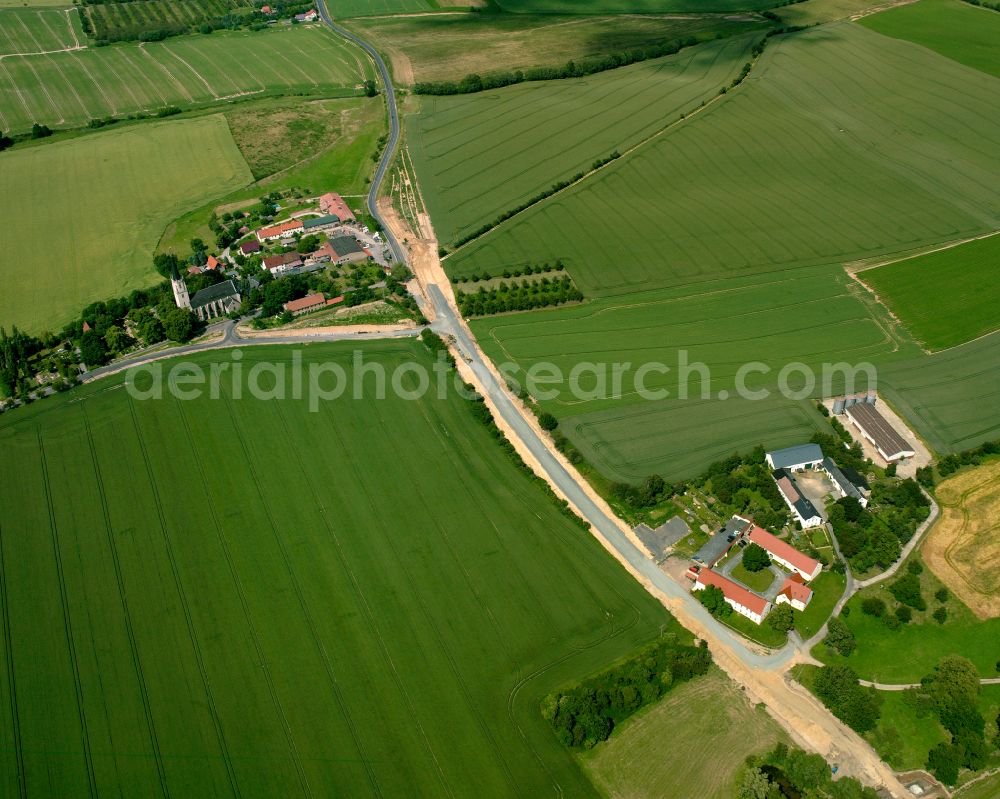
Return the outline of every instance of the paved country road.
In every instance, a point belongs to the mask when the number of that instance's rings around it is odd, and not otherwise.
[[[209,334],[222,332],[221,338],[144,353],[99,367],[82,374],[80,379],[85,383],[120,372],[129,368],[165,359],[172,359],[207,351],[247,346],[303,344],[337,341],[358,341],[413,337],[419,334],[422,328],[408,328],[390,331],[359,332],[350,330],[294,335],[242,337],[237,330],[238,322],[229,320],[209,327]]]
[[[799,743],[821,752],[848,773],[885,788],[893,798],[909,795],[892,771],[862,739],[838,721],[805,689],[788,679],[787,670],[799,654],[792,643],[777,652],[762,652],[751,648],[744,639],[716,620],[691,594],[665,574],[627,537],[620,524],[593,499],[578,473],[560,460],[548,439],[531,422],[496,378],[472,335],[442,291],[442,285],[451,290],[434,252],[431,270],[423,270],[422,287],[434,310],[433,330],[451,339],[474,378],[478,388],[488,399],[513,439],[529,452],[545,476],[591,525],[595,533],[654,594],[659,595],[684,624],[707,640],[721,666],[745,688],[752,701],[765,703]],[[332,22],[324,0],[316,1],[321,18],[333,31],[360,46],[375,62],[384,87],[390,122],[390,136],[367,197],[368,210],[384,229],[398,261],[405,264],[407,258],[391,229],[377,209],[379,187],[398,144],[399,132],[398,110],[388,69],[378,52],[366,42]]]

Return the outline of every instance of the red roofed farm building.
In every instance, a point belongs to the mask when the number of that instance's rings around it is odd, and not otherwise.
[[[796,610],[803,611],[811,600],[813,592],[804,582],[803,578],[797,573],[793,573],[786,578],[775,599],[776,604],[788,603]]]
[[[327,301],[322,293],[308,294],[304,297],[284,303],[283,307],[285,311],[290,312],[296,316],[326,307]]]
[[[814,579],[820,572],[823,566],[820,562],[806,555],[762,528],[754,525],[745,538],[765,549],[774,561],[788,569],[802,576],[806,582]]]
[[[296,232],[303,231],[304,227],[302,220],[292,220],[273,226],[259,229],[256,233],[257,237],[261,242],[272,241],[292,236]]]
[[[771,604],[765,597],[758,595],[741,585],[720,574],[709,569],[702,568],[693,573],[694,585],[692,591],[702,590],[710,586],[715,586],[721,590],[727,603],[737,612],[751,620],[756,624],[760,624],[769,611]]]
[[[353,213],[340,195],[334,192],[330,192],[319,197],[319,207],[323,213],[337,216],[342,221],[354,221],[355,217]]]

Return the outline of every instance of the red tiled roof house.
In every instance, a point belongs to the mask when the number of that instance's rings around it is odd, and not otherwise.
[[[694,574],[694,580],[693,591],[703,590],[709,586],[715,586],[721,590],[727,603],[738,613],[748,618],[756,624],[760,625],[770,609],[771,603],[766,598],[755,593],[722,575],[709,569],[702,568]]]
[[[806,555],[762,528],[755,525],[747,535],[747,539],[765,549],[774,561],[787,569],[800,575],[808,582],[815,578],[822,569],[822,563]]]
[[[775,599],[776,604],[788,603],[796,610],[803,611],[811,600],[813,592],[804,582],[803,578],[796,572],[787,577]]]

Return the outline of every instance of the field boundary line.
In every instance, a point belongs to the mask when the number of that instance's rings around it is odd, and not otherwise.
[[[589,169],[578,179],[574,180],[566,186],[546,196],[522,209],[496,225],[456,247],[440,259],[443,262],[469,245],[493,233],[526,212],[574,188],[603,170],[626,159],[641,148],[691,119],[710,109],[716,104],[726,99],[731,92],[743,85],[750,76],[762,55],[763,51],[756,56],[751,55],[749,60],[750,68],[736,86],[729,86],[725,93],[717,93],[690,112],[682,112],[680,116],[619,153],[619,157],[607,162],[596,168]],[[721,88],[725,88],[728,84],[723,84]]]
[[[153,474],[148,452],[135,410],[134,402],[130,400],[128,404],[136,438],[150,486],[160,530],[175,586],[182,609],[192,649],[202,682],[209,711],[215,730],[221,753],[233,793],[239,799],[241,795],[222,726],[206,669],[202,652],[195,633],[193,621],[168,533],[159,490]]]
[[[327,651],[318,634],[314,618],[306,602],[297,576],[292,568],[284,542],[279,532],[269,505],[266,500],[259,476],[242,428],[233,409],[230,398],[225,391],[219,392],[223,398],[236,436],[252,477],[257,494],[275,541],[281,554],[282,560],[317,652],[323,664],[335,696],[350,730],[361,761],[372,788],[377,796],[384,795],[362,744],[354,720],[344,699]],[[276,407],[280,411],[280,402]]]
[[[398,671],[376,621],[376,617],[345,552],[339,536],[330,523],[326,509],[307,470],[297,461],[300,472],[303,476],[323,520],[324,526],[334,542],[341,565],[350,580],[352,587],[369,626],[378,642],[381,653],[393,676],[393,680],[411,715],[412,720],[422,739],[426,750],[434,764],[441,786],[449,797],[454,796],[439,760]],[[291,436],[284,413],[279,402],[276,406],[286,436]],[[351,451],[343,448],[345,443],[335,425],[330,426],[341,445],[341,451]],[[356,478],[360,478],[353,460],[348,457],[347,462]],[[369,499],[365,481],[361,480],[359,484]],[[329,414],[322,414],[325,421],[329,419]],[[373,511],[378,505],[371,504]]]
[[[0,523],[0,617],[2,621],[5,644],[5,654],[9,699],[9,706],[14,736],[14,746],[20,799],[26,799],[27,795],[26,775],[24,766],[22,741],[20,731],[19,712],[17,706],[15,667],[13,651],[13,644],[10,627],[9,603],[7,594],[6,571],[3,549],[3,529]]]
[[[132,624],[123,574],[113,532],[109,508],[91,426],[85,403],[80,403],[80,407],[95,476],[108,545],[110,550],[129,643],[130,652],[136,674],[157,771],[163,796],[170,795],[149,699],[148,692]]]
[[[850,263],[844,264],[845,270],[852,274],[859,274],[873,269],[951,249],[976,241],[1000,235],[1000,230],[994,230],[973,236],[947,242],[943,244],[932,245],[928,248],[924,248],[906,255],[896,256],[873,263],[866,263],[852,262],[859,265],[855,267]]]
[[[278,698],[272,675],[263,651],[255,624],[253,622],[243,583],[235,567],[230,548],[219,519],[215,504],[207,494],[207,476],[202,459],[198,456],[193,443],[194,439],[183,404],[179,404],[178,413],[182,422],[193,461],[197,464],[200,486],[208,504],[212,521],[238,594],[252,642],[254,646],[274,708],[279,716],[303,791],[306,796],[312,796],[313,792],[306,777],[298,748],[294,740],[288,718]]]
[[[58,579],[63,615],[63,625],[70,662],[74,677],[78,713],[80,724],[85,761],[88,773],[90,794],[96,797],[98,793],[84,705],[82,684],[76,652],[69,605],[62,562],[57,522],[43,441],[40,427],[36,432],[50,528],[50,534]]]

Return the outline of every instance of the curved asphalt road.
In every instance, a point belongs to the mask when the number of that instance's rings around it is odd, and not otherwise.
[[[437,285],[431,283],[426,287],[435,312],[434,330],[444,336],[453,336],[459,348],[500,414],[538,461],[547,474],[602,538],[624,557],[637,572],[669,597],[679,599],[687,604],[690,613],[711,629],[716,640],[726,645],[747,664],[756,669],[778,669],[790,660],[795,651],[792,644],[765,656],[749,648],[740,637],[718,622],[699,602],[667,575],[623,534],[617,523],[597,506],[577,481],[578,477],[568,472],[554,456],[493,376],[478,347],[459,320]],[[316,0],[321,19],[336,33],[361,47],[373,60],[381,77],[387,103],[390,123],[390,135],[370,188],[367,203],[371,215],[382,225],[398,262],[405,263],[405,254],[378,212],[376,201],[380,186],[396,148],[399,137],[399,118],[394,91],[388,69],[380,54],[368,43],[335,23],[327,10],[325,0]]]
[[[389,228],[379,214],[377,207],[377,198],[381,183],[394,155],[398,143],[400,130],[398,110],[393,85],[387,66],[379,53],[365,41],[334,22],[328,11],[325,0],[317,0],[317,8],[322,21],[339,35],[361,47],[375,63],[384,89],[390,124],[389,137],[372,180],[366,202],[370,213],[381,225],[398,263],[405,263],[405,254]]]

